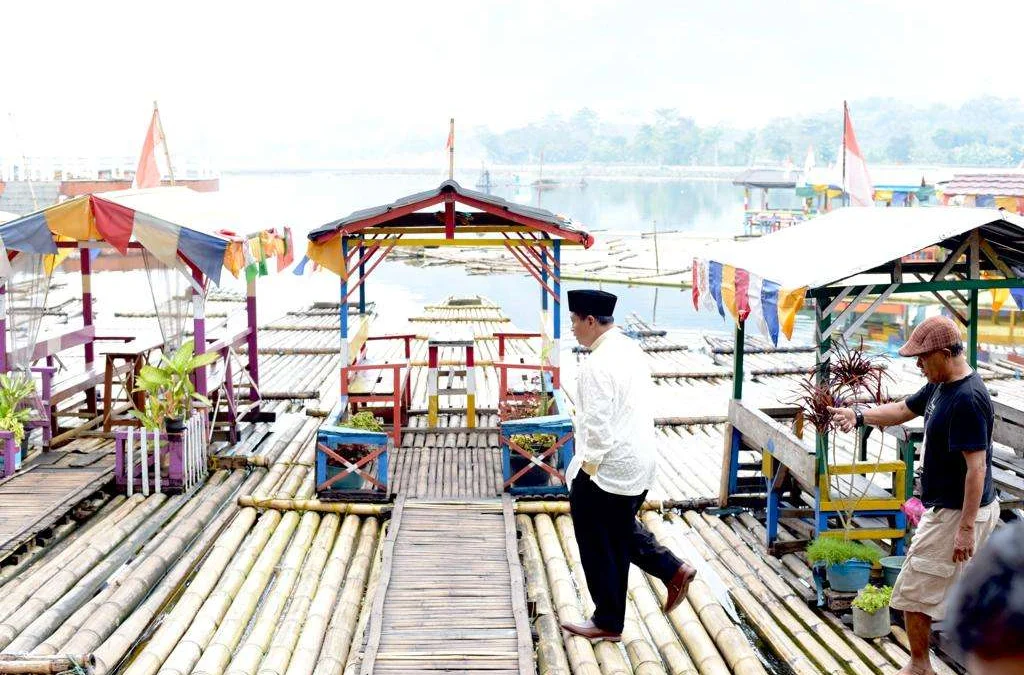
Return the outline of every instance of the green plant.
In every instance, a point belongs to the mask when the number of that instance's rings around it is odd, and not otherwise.
[[[216,361],[219,357],[218,352],[209,352],[198,355],[194,355],[194,342],[188,339],[169,357],[164,353],[158,366],[147,365],[142,368],[137,379],[136,391],[145,392],[146,398],[144,408],[132,410],[131,414],[141,421],[146,428],[152,430],[158,429],[167,420],[186,420],[191,414],[193,404],[210,405],[209,399],[197,393],[191,381],[190,377],[193,372]]]
[[[375,432],[383,432],[383,427],[381,419],[374,416],[372,412],[368,410],[364,410],[357,413],[341,423],[339,426]]]
[[[524,434],[513,434],[510,438],[510,440],[524,450],[535,456],[541,455],[551,447],[557,440],[555,435],[544,433],[526,433]]]
[[[874,564],[881,560],[881,552],[875,547],[865,544],[835,537],[817,537],[808,548],[806,554],[808,562],[812,564],[821,563],[828,565],[838,564],[852,560],[858,560]]]
[[[342,421],[338,426],[373,432],[384,432],[382,420],[374,416],[370,410],[363,410],[351,416],[346,420]],[[355,463],[376,450],[376,446],[359,443],[344,443],[337,447],[338,452],[349,461]]]
[[[32,416],[32,409],[24,404],[35,391],[35,384],[29,377],[21,373],[13,374],[0,374],[0,429],[12,432],[16,443],[20,444],[25,436],[25,424]]]
[[[853,607],[856,607],[869,614],[874,614],[882,608],[889,606],[892,592],[892,587],[888,586],[876,587],[869,584],[859,591],[857,595],[851,603]]]

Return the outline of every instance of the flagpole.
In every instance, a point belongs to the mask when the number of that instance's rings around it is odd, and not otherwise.
[[[162,122],[159,115],[157,101],[154,101],[154,115],[156,118],[159,131],[163,146],[168,168],[170,185],[174,186],[175,182],[173,168],[165,133],[162,126]]]
[[[454,180],[454,153],[455,149],[454,136],[454,118],[450,118],[450,126],[449,137],[451,140],[449,147],[449,180]]]
[[[843,104],[844,115],[843,120],[842,145],[842,174],[843,206],[849,206],[848,192],[846,181],[846,165],[847,145],[846,132],[849,118],[847,101],[844,99]]]

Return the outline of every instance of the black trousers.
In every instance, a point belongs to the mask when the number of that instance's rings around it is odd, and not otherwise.
[[[601,490],[582,469],[573,481],[570,493],[570,507],[577,541],[588,588],[596,607],[592,619],[595,625],[605,630],[620,634],[623,628],[628,588],[628,571],[631,563],[667,584],[682,564],[681,560],[665,547],[657,543],[653,536],[637,519],[637,513],[645,498],[646,492],[633,496],[618,495]]]

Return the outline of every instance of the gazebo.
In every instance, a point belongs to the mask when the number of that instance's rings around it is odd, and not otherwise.
[[[925,294],[933,296],[965,328],[967,354],[972,367],[977,365],[979,292],[991,289],[1010,289],[1016,300],[1024,283],[1017,271],[1024,270],[1024,218],[996,209],[914,209],[844,208],[757,240],[710,248],[704,257],[693,260],[693,300],[696,307],[731,317],[735,322],[733,390],[723,462],[721,503],[767,503],[767,535],[769,547],[778,552],[791,547],[776,543],[779,517],[813,518],[816,534],[836,533],[829,524],[843,513],[887,519],[890,527],[859,527],[844,534],[857,538],[891,538],[899,551],[907,525],[900,507],[912,493],[915,445],[921,440],[920,431],[904,428],[885,431],[898,437],[901,457],[893,462],[839,464],[829,459],[829,431],[817,429],[815,445],[811,448],[775,418],[790,418],[795,411],[754,409],[742,401],[744,340],[747,326],[752,325],[777,345],[780,334],[790,337],[796,313],[809,301],[815,313],[816,364],[819,383],[828,377],[834,337],[849,339],[877,307],[896,294]],[[859,477],[876,471],[893,473],[893,490],[884,494]],[[941,261],[912,260],[907,257],[934,245],[946,254]],[[834,479],[863,491],[858,498],[835,494]],[[810,509],[802,501],[782,507],[784,493],[809,495]],[[740,452],[749,450],[761,455],[761,465],[740,462]],[[869,301],[866,311],[856,316],[856,308]]]
[[[561,331],[561,259],[563,245],[590,247],[594,238],[562,216],[540,209],[509,202],[494,196],[466,189],[449,179],[434,189],[406,196],[391,203],[355,212],[309,232],[307,258],[340,276],[340,307],[341,399],[318,435],[318,491],[323,495],[336,481],[353,472],[368,480],[378,492],[386,489],[386,446],[380,438],[377,452],[354,465],[334,451],[347,432],[337,424],[357,405],[385,401],[356,392],[350,385],[361,371],[393,369],[395,385],[385,398],[391,407],[392,423],[391,441],[400,446],[402,417],[409,403],[407,391],[403,392],[402,377],[409,377],[402,364],[360,364],[361,346],[350,345],[349,305],[356,293],[360,315],[366,312],[366,282],[372,271],[397,247],[496,247],[506,249],[539,284],[542,322],[540,333],[497,336],[499,341],[508,338],[542,337],[545,343],[539,366],[495,362],[502,383],[499,395],[511,399],[505,388],[509,368],[537,368],[548,381],[540,385],[556,392],[560,387],[559,355]],[[473,336],[434,336],[429,347],[428,382],[429,424],[436,422],[438,393],[466,394],[469,424],[473,424]],[[466,349],[467,390],[438,392],[436,346],[442,344]],[[528,469],[510,476],[508,443],[503,432],[506,488]],[[567,435],[552,452],[558,451],[562,458],[571,451],[571,424]],[[328,457],[345,470],[329,478],[326,467]],[[365,470],[377,459],[378,472],[372,476]],[[391,336],[406,339],[406,358],[412,336]],[[567,417],[558,424],[569,424]]]
[[[180,186],[83,195],[0,225],[0,263],[6,263],[0,273],[0,296],[9,300],[0,317],[0,371],[25,370],[44,357],[48,367],[39,368],[43,378],[42,411],[55,431],[56,404],[65,394],[86,393],[86,406],[92,414],[96,412],[95,388],[111,376],[97,362],[95,326],[91,280],[93,256],[89,253],[98,249],[123,255],[140,252],[139,268],[146,269],[164,348],[180,345],[185,335],[184,313],[190,304],[196,353],[219,351],[222,356],[220,363],[194,372],[195,389],[204,396],[220,386],[211,377],[224,384],[231,440],[238,440],[236,425],[243,416],[260,417],[256,309],[256,279],[267,273],[267,259],[277,257],[279,269],[287,265],[293,255],[289,232],[266,229],[248,233],[240,217],[225,206],[217,194],[201,194]],[[74,251],[80,255],[83,325],[44,339],[38,334],[51,272]],[[220,282],[224,268],[236,276],[245,271],[247,282],[246,327],[236,334],[208,338],[204,307],[207,290]],[[58,351],[80,346],[84,349],[85,371],[64,382],[55,382],[51,359]],[[248,349],[245,371],[250,382],[249,401],[241,406],[232,391],[230,351],[242,344]],[[159,267],[180,290],[158,292],[153,278]]]

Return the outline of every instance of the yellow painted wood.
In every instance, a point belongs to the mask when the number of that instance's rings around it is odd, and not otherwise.
[[[897,472],[906,470],[904,462],[890,462],[875,464],[876,463],[865,462],[865,463],[842,465],[829,465],[828,472],[834,475],[855,475],[873,473],[876,471],[883,472]]]

